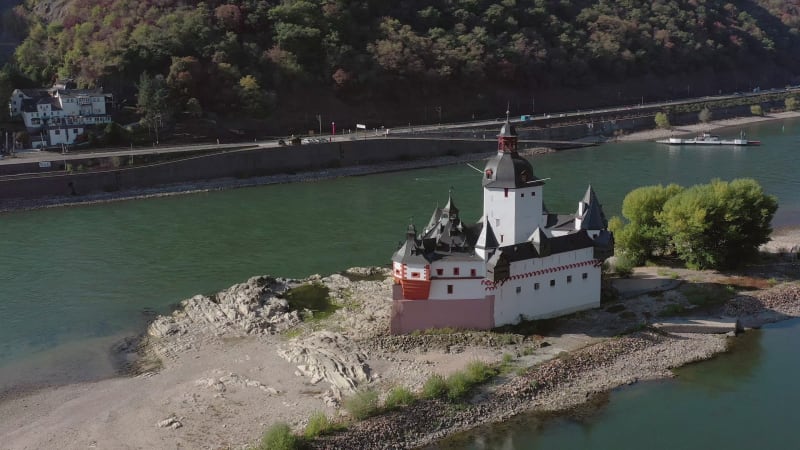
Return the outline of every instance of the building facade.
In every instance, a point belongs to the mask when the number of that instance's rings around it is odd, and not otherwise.
[[[51,89],[17,89],[12,92],[9,107],[10,117],[21,117],[31,138],[31,145],[35,148],[57,147],[75,143],[77,137],[83,134],[87,127],[111,123],[111,117],[109,113],[113,99],[112,94],[104,94],[101,89],[69,89],[67,83],[56,83]]]
[[[391,259],[394,282],[391,332],[398,334],[422,329],[447,327],[475,329],[488,329],[525,320],[552,317],[599,306],[601,291],[601,267],[604,260],[613,254],[613,236],[607,229],[607,222],[594,190],[589,186],[575,213],[563,215],[550,213],[543,204],[544,181],[535,176],[530,162],[518,154],[516,130],[507,119],[498,136],[498,153],[488,161],[482,174],[483,210],[480,221],[474,225],[464,223],[451,195],[445,207],[436,209],[426,227],[419,234],[413,224],[408,227],[405,241]]]

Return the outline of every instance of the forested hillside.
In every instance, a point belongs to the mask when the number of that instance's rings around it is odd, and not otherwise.
[[[537,93],[568,88],[580,91],[599,85],[646,79],[693,80],[701,73],[720,75],[720,89],[777,74],[787,79],[800,71],[800,2],[781,0],[724,1],[716,0],[306,0],[239,0],[198,2],[175,0],[28,0],[20,10],[28,36],[16,50],[13,71],[46,86],[55,76],[74,77],[82,86],[101,86],[131,97],[143,74],[163,75],[171,106],[229,114],[273,115],[280,105],[309,101],[308,92],[346,104],[426,101],[432,104],[454,98],[495,99],[512,92]],[[663,84],[663,96],[692,93],[690,85],[670,81]],[[652,92],[618,92],[606,93],[603,103]],[[725,79],[721,74],[744,72],[740,79]],[[600,102],[588,93],[583,103]]]

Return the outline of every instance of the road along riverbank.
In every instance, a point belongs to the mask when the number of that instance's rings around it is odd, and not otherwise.
[[[712,357],[727,348],[727,335],[675,334],[652,330],[646,325],[679,310],[692,311],[697,290],[713,286],[734,286],[737,294],[693,314],[707,319],[722,315],[737,318],[748,327],[800,315],[800,289],[797,284],[797,263],[788,255],[772,257],[746,273],[728,274],[660,268],[638,268],[633,280],[615,280],[619,290],[655,288],[630,298],[622,295],[594,310],[543,323],[536,333],[452,332],[406,336],[388,335],[391,281],[383,268],[353,269],[343,274],[297,280],[260,276],[210,296],[199,295],[183,301],[175,313],[155,319],[142,341],[126,341],[117,347],[116,354],[136,375],[12,395],[0,403],[0,431],[6,448],[116,448],[137,447],[242,448],[256,441],[267,425],[284,420],[300,431],[315,410],[348,423],[347,430],[314,441],[315,448],[410,448],[425,445],[452,433],[531,410],[557,411],[578,406],[615,387],[643,380],[672,376],[671,368]],[[439,399],[418,401],[414,405],[358,422],[349,422],[340,401],[367,386],[384,393],[398,385],[418,393],[431,374],[447,376],[478,360],[507,367],[503,374],[457,403]],[[307,313],[289,308],[285,296],[289,289],[312,284],[325,286],[338,309],[327,318],[310,319]],[[783,230],[779,246],[771,250],[785,252],[787,243],[800,244],[798,230]]]

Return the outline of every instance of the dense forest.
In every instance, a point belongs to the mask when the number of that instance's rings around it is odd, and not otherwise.
[[[625,85],[626,80],[691,80],[699,75],[747,72],[743,79],[764,77],[759,71],[779,72],[787,84],[800,69],[800,1],[777,0],[724,1],[708,0],[239,0],[196,2],[180,0],[29,0],[2,14],[4,34],[17,36],[22,41],[0,74],[0,94],[6,94],[10,84],[48,85],[57,77],[73,77],[81,87],[101,86],[133,104],[142,85],[153,91],[159,107],[196,114],[211,112],[227,116],[272,117],[301,109],[292,103],[328,102],[360,108],[365,104],[388,105],[424,101],[430,104],[468,97],[476,103],[517,93],[537,93],[570,89],[581,93],[603,84]],[[693,94],[690,84],[663,82],[664,95]],[[586,93],[582,101],[587,104],[624,100],[619,88],[601,101]],[[467,117],[467,110],[448,115]],[[533,97],[524,104],[535,108]]]

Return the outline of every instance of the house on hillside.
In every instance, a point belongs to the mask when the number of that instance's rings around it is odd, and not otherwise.
[[[474,224],[464,222],[451,194],[445,206],[435,209],[429,222],[420,233],[412,223],[407,229],[405,241],[392,257],[393,301],[390,329],[395,335],[430,328],[488,329],[529,319],[546,318],[600,306],[601,292],[601,267],[604,260],[613,254],[614,237],[607,227],[607,221],[595,191],[589,185],[574,214],[557,214],[547,211],[543,201],[544,181],[534,175],[531,163],[517,153],[517,135],[513,126],[507,119],[498,136],[498,153],[487,162],[482,174],[483,210],[480,220]]]
[[[32,147],[36,148],[57,147],[75,143],[78,136],[83,135],[87,127],[111,123],[110,109],[113,102],[113,96],[102,92],[102,89],[76,89],[68,82],[58,82],[48,89],[15,89],[12,93],[9,104],[10,117],[21,117],[30,136]]]

